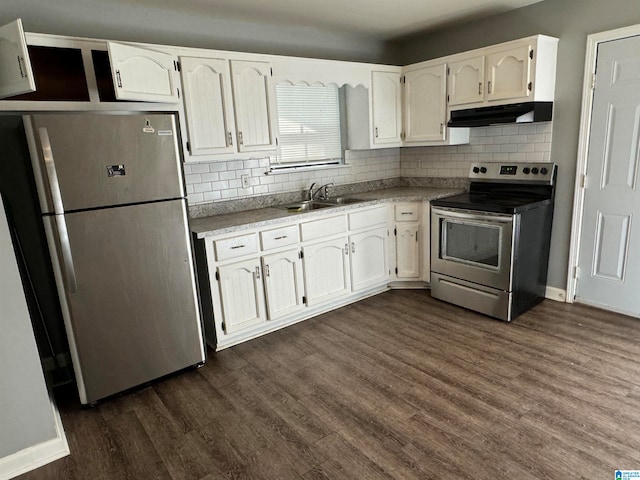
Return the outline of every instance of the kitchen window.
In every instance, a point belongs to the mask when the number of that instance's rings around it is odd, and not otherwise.
[[[339,91],[336,86],[320,86],[277,84],[276,89],[279,134],[278,141],[278,153],[271,165],[273,170],[310,166],[339,165],[343,163]]]

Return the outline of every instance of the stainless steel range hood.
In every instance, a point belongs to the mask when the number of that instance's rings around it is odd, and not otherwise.
[[[450,119],[446,126],[450,127],[477,127],[501,124],[543,122],[552,120],[553,102],[527,102],[525,103],[511,104],[452,111]]]

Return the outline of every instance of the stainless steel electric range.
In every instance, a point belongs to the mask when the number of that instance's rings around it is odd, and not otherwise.
[[[472,165],[469,175],[471,182],[469,193],[431,201],[431,293],[433,297],[503,320],[510,321],[540,302],[545,295],[557,167],[554,163],[488,163]]]

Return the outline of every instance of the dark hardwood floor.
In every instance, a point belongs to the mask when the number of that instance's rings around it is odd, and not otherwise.
[[[324,479],[520,479],[613,479],[615,469],[640,469],[640,320],[590,308],[547,301],[508,324],[431,299],[428,292],[404,290],[388,292],[218,353],[212,352],[204,368],[185,372],[87,410],[80,409],[76,397],[60,391],[58,401],[72,455],[20,477],[24,479]]]

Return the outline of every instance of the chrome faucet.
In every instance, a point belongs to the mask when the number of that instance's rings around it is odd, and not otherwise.
[[[314,192],[313,189],[315,183],[312,184],[309,190],[309,201],[313,200],[317,195],[319,199],[324,200],[328,199],[330,197],[328,187],[335,184],[332,182],[321,186]]]
[[[310,201],[312,201],[314,196],[313,187],[315,186],[315,182],[313,182],[309,188],[307,193],[309,202]]]

